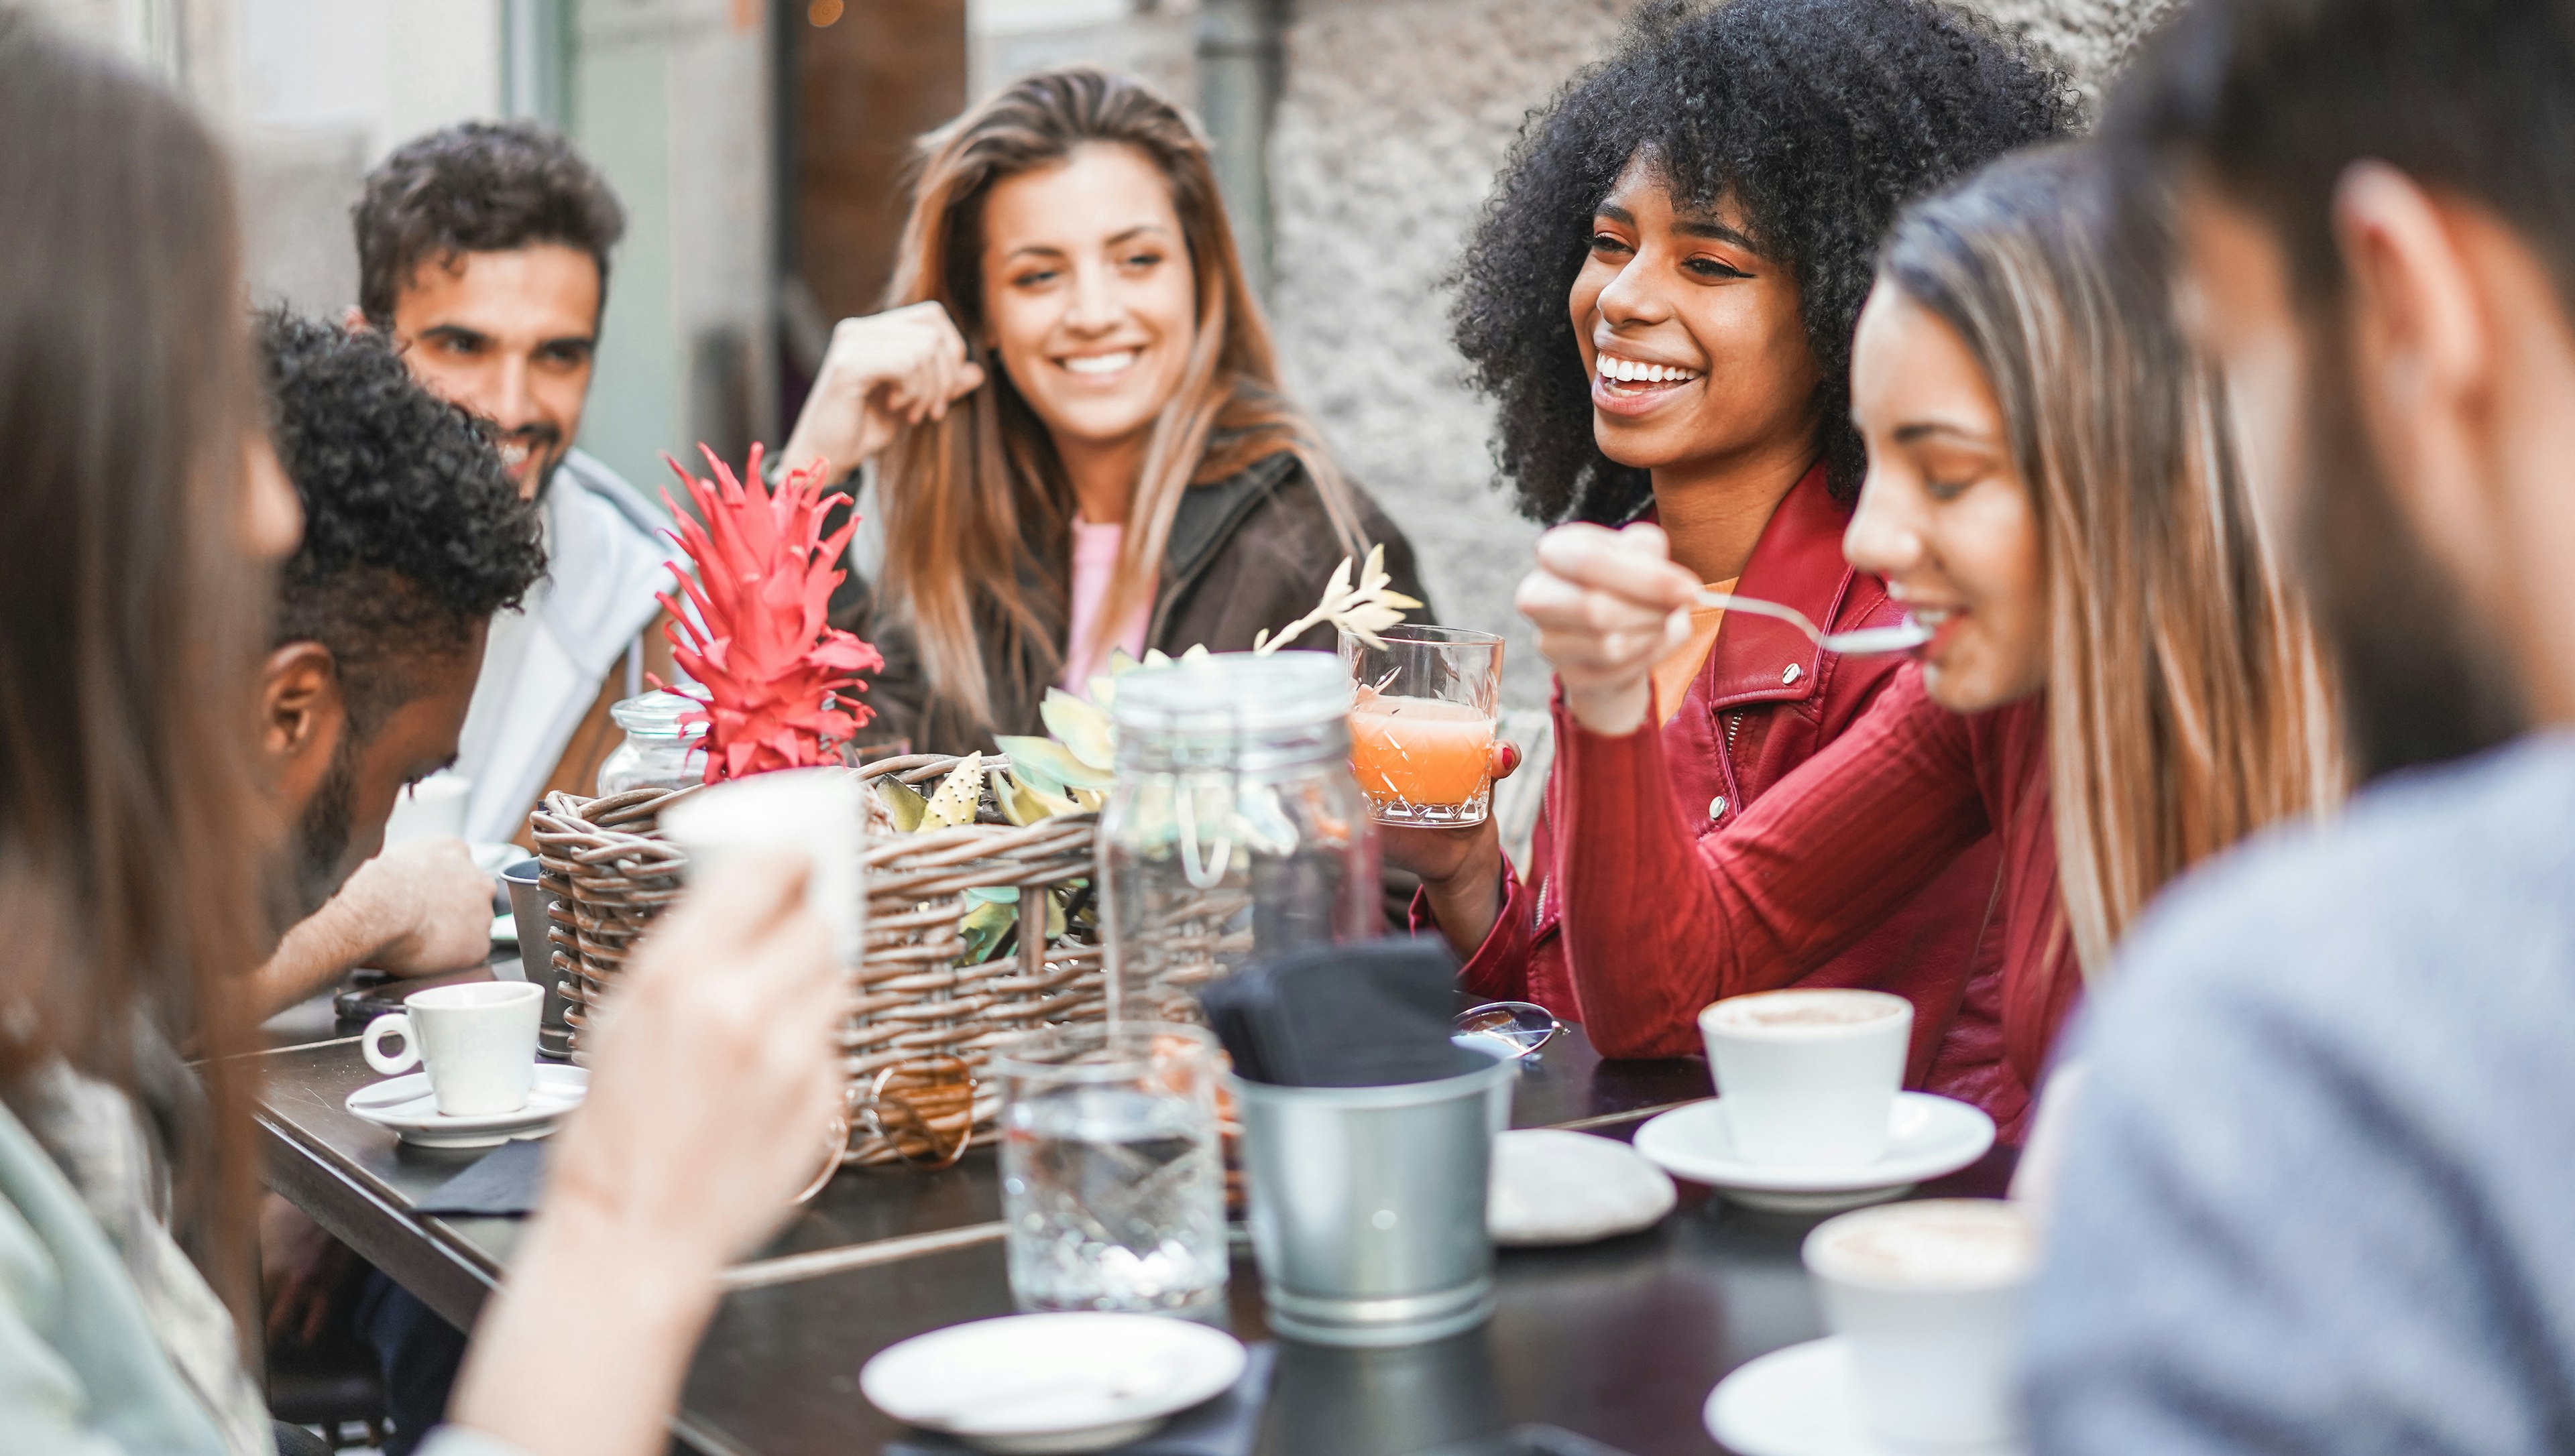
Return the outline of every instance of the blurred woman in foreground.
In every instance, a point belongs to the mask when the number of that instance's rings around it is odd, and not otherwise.
[[[50,40],[18,12],[0,7],[0,1452],[268,1453],[274,1435],[237,1343],[256,1169],[250,1141],[238,986],[272,941],[261,872],[280,836],[256,769],[252,711],[272,564],[298,540],[297,505],[265,442],[245,336],[231,177],[213,139],[178,101],[119,65]],[[644,1453],[660,1449],[687,1357],[717,1298],[716,1271],[782,1216],[839,1094],[826,1013],[780,1017],[776,1006],[827,1007],[836,993],[823,926],[802,908],[804,865],[792,859],[719,882],[659,930],[597,1055],[589,1101],[557,1140],[548,1197],[502,1290],[487,1306],[436,1452]],[[206,1052],[207,1096],[172,1048]]]
[[[2004,866],[1993,914],[2004,944],[2002,1030],[2009,1067],[2030,1088],[2066,1010],[2155,892],[2190,865],[2271,822],[2327,808],[2344,781],[2316,643],[2249,506],[2231,451],[2220,387],[2180,341],[2143,240],[2125,235],[2085,152],[2062,149],[2009,160],[1909,212],[1890,239],[1855,339],[1852,403],[1870,462],[1845,553],[1935,635],[1859,725],[1776,786],[1737,823],[1694,842],[1671,804],[1659,734],[1593,728],[1635,722],[1652,664],[1685,634],[1697,580],[1667,560],[1659,532],[1570,526],[1549,534],[1519,598],[1559,675],[1575,729],[1565,743],[1563,917],[1580,1012],[1595,1042],[1623,1055],[1694,1050],[1696,1011],[1717,998],[1782,985],[1854,940],[1987,832],[2000,834]]]
[[[1310,612],[1339,562],[1381,544],[1394,590],[1423,599],[1409,545],[1369,498],[1334,469],[1309,421],[1281,393],[1268,327],[1246,283],[1203,137],[1178,108],[1138,80],[1086,67],[1022,79],[928,138],[886,314],[843,322],[780,463],[794,468],[822,460],[836,479],[875,459],[885,561],[867,601],[836,612],[836,621],[875,642],[887,660],[868,692],[881,731],[925,751],[968,752],[998,734],[1041,734],[1038,707],[1051,686],[1079,693],[1113,651],[1240,651]],[[1327,626],[1288,645],[1332,650]]]

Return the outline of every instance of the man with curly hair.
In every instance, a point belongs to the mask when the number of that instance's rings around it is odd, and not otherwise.
[[[400,789],[454,761],[493,615],[520,603],[547,568],[536,506],[522,498],[485,432],[468,414],[423,390],[380,335],[278,313],[259,320],[260,365],[273,408],[273,445],[303,510],[302,541],[281,569],[274,641],[260,686],[261,729],[282,804],[292,818],[296,888],[310,914],[284,936],[252,987],[264,1012],[309,997],[360,963],[406,976],[480,964],[488,952],[493,882],[456,838],[416,840],[377,852]],[[272,1199],[261,1217],[272,1338],[311,1343],[364,1279],[357,1317],[381,1356],[399,1435],[387,1445],[407,1451],[441,1412],[464,1340],[410,1296],[371,1271],[283,1201]]]
[[[1597,523],[1551,534],[1540,551],[1665,556],[1707,588],[1785,604],[1832,631],[1901,622],[1884,583],[1849,570],[1840,550],[1865,463],[1848,415],[1850,343],[1883,236],[1905,202],[2016,148],[2069,135],[2079,111],[2066,75],[1972,14],[1927,0],[1659,0],[1641,7],[1621,45],[1527,123],[1463,260],[1454,329],[1473,381],[1497,403],[1497,461],[1525,514],[1548,523]],[[1525,880],[1510,873],[1491,829],[1387,832],[1385,857],[1425,878],[1417,912],[1466,956],[1465,982],[1478,995],[1532,999],[1585,1022],[1608,1055],[1666,1056],[1697,1049],[1687,1016],[1644,1030],[1581,1014],[1587,984],[1676,985],[1704,961],[1704,926],[1635,917],[1637,839],[1708,847],[1767,791],[1868,715],[1901,662],[1823,653],[1785,622],[1697,608],[1694,592],[1641,604],[1616,662],[1584,649],[1553,577],[1540,573],[1520,597],[1558,674],[1557,756]],[[1906,994],[1916,1009],[1908,1082],[1980,1104],[2015,1138],[2029,1092],[2000,1045],[1996,946],[1979,935],[1998,880],[1990,836],[1884,922],[1837,938],[1798,984],[1877,987]],[[1657,733],[1664,767],[1633,772],[1637,739]],[[1616,571],[1630,593],[1666,589],[1670,574]]]
[[[285,1005],[317,991],[349,967],[366,963],[406,975],[479,964],[488,948],[492,883],[456,838],[421,840],[376,852],[399,791],[453,761],[493,614],[518,604],[546,569],[535,508],[520,498],[494,449],[471,418],[421,389],[380,336],[277,313],[260,320],[261,364],[274,409],[274,446],[304,511],[303,539],[281,571],[274,643],[261,682],[261,729],[281,800],[292,816],[296,887],[310,916],[289,932],[259,976],[264,1005]]]
[[[368,177],[353,216],[360,266],[359,319],[387,336],[423,385],[489,423],[519,495],[540,504],[553,571],[520,609],[498,615],[460,748],[458,770],[472,781],[465,834],[476,841],[521,838],[529,808],[551,787],[590,792],[600,764],[620,739],[608,709],[641,689],[646,671],[675,678],[656,595],[669,586],[663,516],[601,461],[575,448],[597,357],[612,251],[624,232],[624,212],[606,182],[560,133],[532,122],[470,122],[424,136],[398,149]]]

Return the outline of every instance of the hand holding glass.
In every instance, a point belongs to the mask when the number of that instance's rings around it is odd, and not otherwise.
[[[1497,636],[1457,629],[1399,625],[1380,632],[1377,646],[1343,630],[1339,654],[1351,673],[1356,701],[1349,718],[1353,771],[1377,823],[1429,827],[1463,827],[1479,824],[1487,817],[1502,642]]]

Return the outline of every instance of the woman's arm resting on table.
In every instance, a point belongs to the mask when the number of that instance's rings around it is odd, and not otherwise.
[[[451,1409],[456,1424],[544,1456],[640,1456],[663,1449],[686,1365],[719,1297],[719,1271],[787,1218],[788,1200],[822,1160],[826,1123],[843,1102],[834,1038],[844,993],[822,922],[804,907],[806,865],[795,855],[776,855],[716,875],[663,923],[634,962],[601,1036],[588,1101],[559,1138],[545,1204],[533,1223],[526,1248],[479,1322]]]
[[[1578,986],[1587,1031],[1604,1053],[1623,1056],[1675,1055],[1697,1050],[1696,1012],[1721,997],[1785,986],[1855,943],[1989,831],[1964,720],[1930,702],[1909,669],[1843,735],[1769,789],[1748,811],[1720,831],[1693,839],[1670,792],[1662,734],[1647,729],[1611,737],[1565,724],[1559,749],[1565,792],[1557,879],[1567,964]]]

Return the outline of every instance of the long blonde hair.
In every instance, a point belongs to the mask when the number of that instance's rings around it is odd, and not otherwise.
[[[1073,506],[1047,430],[985,346],[981,218],[992,187],[1003,179],[1060,164],[1084,144],[1128,145],[1154,162],[1170,184],[1197,280],[1196,333],[1180,385],[1154,424],[1111,592],[1098,617],[1103,639],[1145,602],[1187,487],[1224,478],[1285,449],[1301,461],[1346,549],[1363,551],[1354,496],[1326,456],[1310,423],[1281,394],[1269,328],[1247,286],[1202,133],[1179,108],[1138,79],[1077,66],[1023,78],[923,140],[914,196],[886,306],[935,300],[947,308],[991,382],[937,420],[901,432],[884,457],[879,480],[888,540],[885,597],[909,609],[932,692],[990,728],[993,706],[978,625],[1054,648],[1023,588],[1023,568],[1060,581]]]
[[[2180,337],[2157,265],[2167,240],[2139,234],[2110,198],[2093,154],[2074,146],[2013,157],[1910,211],[1887,242],[1880,277],[1954,328],[1989,380],[2040,525],[2050,638],[2046,708],[2049,779],[2065,925],[2087,979],[2098,974],[2151,897],[2185,868],[2269,824],[2336,805],[2347,783],[2325,661],[2307,612],[2245,492],[2220,382]]]

